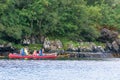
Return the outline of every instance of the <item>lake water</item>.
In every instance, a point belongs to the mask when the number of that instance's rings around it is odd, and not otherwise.
[[[120,80],[120,59],[108,59],[104,60],[99,60],[97,61],[93,60],[87,61],[89,60],[79,60],[81,61],[73,60],[64,60],[66,61],[58,60],[0,60],[0,80]]]

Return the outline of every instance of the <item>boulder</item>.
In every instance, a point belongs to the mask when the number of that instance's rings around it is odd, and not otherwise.
[[[75,50],[74,46],[72,45],[74,44],[68,44],[68,45],[67,49],[68,47],[67,51],[71,51],[71,52]]]
[[[106,46],[105,51],[108,52],[112,51],[112,44],[110,42],[106,42]]]
[[[120,43],[119,39],[116,40],[111,43],[109,42],[106,43],[106,48],[105,48],[107,52],[110,51],[108,52],[113,52],[117,53],[120,52]]]
[[[31,43],[34,44],[36,43],[35,37],[32,36],[31,39]]]
[[[23,39],[22,42],[23,45],[29,45],[31,41],[29,40],[31,39]]]
[[[118,52],[119,50],[119,46],[116,41],[113,41],[112,43],[112,47],[114,52]]]
[[[62,48],[63,46],[61,41],[59,40],[54,41],[56,42],[56,45],[58,49]]]
[[[97,46],[97,52],[105,52],[104,48],[101,46]]]
[[[54,40],[56,41],[52,40],[51,42],[48,38],[45,38],[45,40],[43,44],[43,47],[46,49],[55,50],[59,49],[63,47],[62,42],[59,40]]]
[[[12,43],[8,42],[10,43],[8,43],[3,46],[8,47],[12,47]]]
[[[41,36],[40,41],[42,43],[44,43],[45,37],[43,36]]]
[[[55,45],[51,45],[50,48],[50,50],[57,50],[57,47]]]
[[[119,47],[120,45],[120,39],[117,39],[115,40]]]
[[[46,50],[46,48],[49,49],[50,48],[50,44],[51,44],[48,38],[45,38],[45,40],[43,44],[43,46]]]
[[[118,38],[118,32],[109,30],[110,29],[103,28],[101,31],[101,37],[100,35],[99,40],[103,42],[108,42],[106,41],[112,42],[116,39]]]

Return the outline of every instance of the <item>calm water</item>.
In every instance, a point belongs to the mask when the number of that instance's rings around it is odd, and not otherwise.
[[[62,61],[58,61],[52,60],[54,61],[46,60],[0,60],[0,80],[120,80],[120,59],[106,59],[108,60],[100,61],[89,61],[85,60],[81,61],[68,61],[70,60]]]

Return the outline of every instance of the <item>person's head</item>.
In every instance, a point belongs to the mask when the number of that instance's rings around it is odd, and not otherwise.
[[[42,48],[42,52],[44,52],[44,48]]]
[[[36,52],[39,53],[39,51]]]

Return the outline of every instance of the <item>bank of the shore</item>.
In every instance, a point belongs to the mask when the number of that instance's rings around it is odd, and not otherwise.
[[[51,59],[47,58],[49,59],[38,58],[40,59],[36,58],[12,58],[12,59],[8,57],[10,56],[0,56],[0,59],[5,59],[14,60],[18,59],[23,60],[23,59],[28,60],[102,60],[106,58],[113,58],[117,57],[115,56],[111,53],[92,53],[90,52],[86,53],[82,52],[82,53],[75,52],[73,53],[69,53],[57,54],[57,56],[55,59]]]
[[[11,59],[9,57],[5,57],[5,56],[0,57],[0,60],[103,60],[108,58],[65,58],[65,57],[64,58],[63,57],[60,57],[55,59]],[[109,58],[108,59],[109,59]]]
[[[46,53],[56,53],[59,61],[61,59],[64,59],[62,60],[67,59],[75,59],[80,60],[78,59],[82,59],[86,58],[85,59],[89,58],[90,59],[103,58],[107,58],[120,57],[119,53],[120,47],[119,48],[120,43],[119,41],[120,39],[117,39],[111,43],[110,42],[104,43],[97,41],[99,42],[93,42],[77,41],[73,41],[69,40],[66,38],[60,39],[50,38],[46,37],[48,38],[45,38],[44,42],[39,44],[11,44],[13,43],[2,46],[1,44],[0,49],[0,53],[1,59],[4,59],[8,57],[9,53],[14,53],[12,54],[16,53],[18,54],[20,53],[20,49],[23,48],[27,48],[28,52],[28,53],[33,54],[33,53],[35,50],[40,51],[42,48],[45,54]]]

